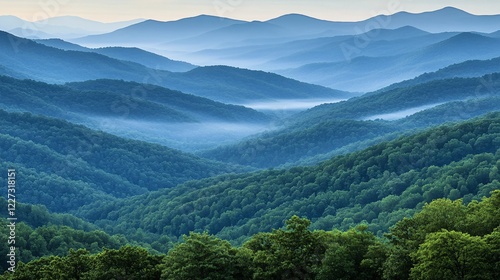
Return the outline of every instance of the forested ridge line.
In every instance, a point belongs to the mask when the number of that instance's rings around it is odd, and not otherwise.
[[[365,221],[372,232],[382,235],[398,220],[412,215],[426,203],[438,198],[462,199],[466,202],[486,196],[492,191],[500,188],[500,114],[494,113],[480,118],[456,124],[445,125],[416,134],[376,145],[361,151],[342,156],[337,156],[318,165],[309,167],[296,167],[284,170],[270,170],[238,175],[224,175],[185,183],[172,188],[111,202],[105,205],[96,203],[80,208],[76,214],[115,234],[134,235],[139,232],[143,234],[166,235],[174,241],[179,237],[194,230],[205,230],[239,245],[256,233],[269,231],[282,225],[285,217],[296,215],[310,218],[314,229],[336,228],[344,230]]]
[[[346,231],[332,230],[310,230],[310,220],[294,216],[286,221],[286,227],[256,234],[241,246],[237,247],[206,232],[198,233],[192,232],[165,255],[154,255],[142,248],[128,245],[117,249],[106,249],[96,254],[90,254],[87,249],[71,250],[64,256],[48,256],[26,263],[19,263],[14,272],[6,271],[0,278],[12,280],[23,279],[55,280],[92,279],[169,279],[173,280],[230,279],[240,280],[251,279],[307,279],[386,280],[407,279],[411,280],[438,279],[498,279],[500,275],[500,189],[479,202],[474,200],[465,205],[462,200],[438,199],[433,201],[412,217],[401,220],[382,238],[376,237],[363,223]]]

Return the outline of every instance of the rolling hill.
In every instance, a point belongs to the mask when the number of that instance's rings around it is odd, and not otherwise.
[[[350,91],[362,91],[367,92],[376,90],[394,83],[413,78],[424,73],[438,70],[449,65],[475,59],[485,60],[500,56],[500,40],[482,35],[470,33],[462,33],[442,41],[405,54],[387,56],[359,57],[343,62],[307,64],[298,68],[278,71],[282,75],[308,82]]]
[[[263,26],[271,26],[270,30],[266,29],[263,35],[274,30],[281,30],[270,43],[285,40],[296,40],[300,38],[313,38],[343,35],[353,35],[369,31],[373,29],[396,29],[406,26],[411,26],[431,33],[450,32],[468,32],[472,31],[488,33],[500,30],[499,16],[480,16],[470,14],[455,8],[448,7],[436,11],[414,14],[403,12],[399,12],[392,15],[383,15],[356,22],[336,22],[317,19],[298,14],[290,14],[262,22],[248,22],[204,15],[167,22],[154,21],[150,20],[109,33],[76,39],[73,42],[103,47],[115,45],[128,46],[155,46],[162,45],[164,50],[182,50],[175,47],[186,47],[186,44],[164,45],[165,43],[188,39],[191,48],[202,49],[203,41],[207,39],[208,34],[213,34],[217,37],[229,39],[231,43],[237,43],[242,41],[239,33],[232,41],[229,34],[234,34],[234,30],[244,30],[250,34],[254,34]],[[255,44],[254,40],[248,40],[248,44]],[[214,44],[208,43],[209,48]],[[258,37],[263,39],[267,35]]]
[[[149,74],[147,68],[138,64],[117,60],[101,55],[93,53],[70,51],[65,51],[40,44],[38,44],[33,41],[17,37],[5,32],[0,32],[0,64],[33,79],[41,80],[47,82],[60,83],[68,81],[77,81],[101,78],[103,77],[119,79],[138,80],[148,76]]]
[[[206,230],[223,238],[239,242],[260,231],[269,231],[273,228],[279,228],[285,218],[294,215],[306,216],[312,219],[312,227],[316,229],[346,229],[365,221],[372,232],[383,232],[395,222],[421,208],[423,204],[437,198],[448,197],[455,199],[461,197],[466,201],[488,195],[490,191],[498,189],[499,173],[495,171],[500,160],[498,152],[499,148],[500,118],[497,113],[454,125],[447,125],[425,131],[418,134],[379,144],[362,151],[334,158],[313,167],[297,167],[285,170],[271,170],[242,175],[222,176],[185,184],[173,189],[167,189],[112,203],[100,209],[98,204],[83,207],[78,214],[97,223],[120,227],[114,233],[132,234],[137,226],[148,232],[176,237],[194,230]]]
[[[174,73],[168,76],[168,78],[162,82],[166,87],[198,95],[218,101],[241,104],[254,100],[320,99],[342,99],[354,96],[354,94],[342,91],[334,90],[324,87],[301,82],[268,72],[243,69],[225,66],[208,66],[206,67],[200,67],[184,73]]]
[[[165,123],[214,121],[237,122],[249,122],[264,123],[269,122],[270,118],[263,114],[241,106],[228,105],[212,101],[207,99],[170,90],[157,86],[114,80],[99,80],[80,83],[72,83],[65,86],[53,85],[27,80],[18,80],[6,77],[0,77],[2,91],[0,104],[6,109],[29,112],[72,120],[83,120],[94,117],[127,118],[133,120],[154,120]]]
[[[36,43],[30,40],[19,38],[7,33],[0,33],[0,64],[14,72],[29,78],[51,83],[60,83],[101,79],[114,79],[153,84],[227,103],[243,103],[253,100],[295,99],[299,98],[308,99],[320,98],[325,99],[337,99],[352,96],[351,94],[319,86],[299,82],[274,74],[220,66],[197,68],[184,73],[176,73],[148,68],[139,64],[115,59],[102,55],[94,53],[74,51],[66,51]]]
[[[269,127],[273,119],[263,113],[241,106],[224,104],[200,97],[156,86],[116,80],[99,80],[68,84],[64,86],[47,84],[28,80],[21,80],[0,76],[0,108],[12,111],[28,112],[66,120],[124,137],[158,143],[179,149],[186,150],[214,147],[219,144],[237,140],[243,137],[263,130]]]
[[[180,61],[175,61],[159,55],[136,48],[114,47],[100,48],[96,49],[86,48],[76,44],[70,43],[60,39],[46,39],[44,40],[34,40],[38,43],[48,46],[64,50],[86,52],[91,52],[101,54],[113,58],[126,61],[134,62],[143,65],[152,69],[163,70],[174,72],[185,72],[194,69],[196,66]]]
[[[107,34],[94,35],[73,40],[71,42],[80,43],[89,46],[108,46],[112,45],[129,46],[135,46],[139,47],[150,44],[156,45],[158,44],[187,38],[200,35],[204,33],[235,24],[242,23],[241,21],[205,15],[201,15],[195,17],[187,18],[175,21],[164,22],[152,20],[149,20],[126,27]]]
[[[95,201],[108,202],[120,197],[125,197],[163,188],[169,188],[186,181],[225,173],[240,172],[248,169],[206,160],[162,146],[139,141],[129,140],[56,119],[28,114],[0,112],[1,116],[0,151],[2,162],[23,172],[23,177],[18,180],[24,186],[15,193],[23,198],[24,203],[42,204],[52,211],[61,212],[68,212]]]
[[[455,64],[445,67],[434,72],[425,73],[415,78],[391,85],[381,90],[386,90],[390,89],[397,88],[407,87],[423,83],[441,79],[458,78],[477,77],[482,76],[493,73],[500,73],[500,57],[487,60],[473,60]]]
[[[499,92],[487,90],[499,87],[497,74],[480,78],[460,78],[434,81],[409,87],[397,88],[369,94],[338,103],[321,105],[295,115],[288,119],[283,128],[251,137],[239,143],[227,146],[222,146],[213,150],[199,153],[206,157],[223,161],[264,168],[274,167],[284,164],[296,164],[304,161],[309,158],[324,158],[323,154],[337,153],[355,150],[356,146],[365,147],[364,141],[383,140],[382,136],[388,136],[393,137],[398,134],[416,128],[423,128],[449,121],[462,120],[500,109],[500,105],[496,103]],[[420,111],[433,111],[437,105],[442,105],[439,112],[445,113],[436,118],[436,113],[422,114],[404,119],[408,115],[412,115]],[[462,102],[462,109],[454,111],[452,107],[445,107],[448,102]],[[482,80],[493,81],[488,87],[482,87]],[[495,97],[476,103],[475,99],[481,99]]]
[[[388,52],[393,55],[406,53],[441,41],[453,36],[454,33],[447,33],[431,34],[409,26],[405,26],[394,30],[386,29],[376,29],[356,35],[344,35],[287,41],[283,43],[272,43],[238,47],[228,47],[204,50],[192,53],[186,54],[186,58],[206,64],[216,62],[256,69],[276,70],[302,66],[302,65],[319,62],[332,62],[349,60],[361,56],[386,56]]]
[[[31,22],[12,16],[0,16],[0,30],[8,32],[24,38],[35,39],[64,38],[62,39],[74,38],[96,34],[108,33],[121,28],[144,21],[141,19],[137,19],[128,21],[108,23],[104,23],[85,19],[80,17],[72,16],[62,16],[49,18]]]
[[[349,58],[360,56],[372,56],[385,50],[393,55],[404,53],[407,48],[410,50],[437,42],[437,38],[444,40],[451,35],[445,33],[476,32],[489,33],[499,30],[498,16],[485,16],[473,15],[457,9],[448,7],[440,10],[416,14],[401,12],[390,15],[382,15],[358,22],[337,22],[321,20],[298,14],[290,14],[266,21],[260,22],[235,21],[224,18],[201,16],[170,22],[162,22],[150,21],[125,28],[116,32],[78,39],[74,42],[100,47],[119,46],[141,47],[169,57],[199,65],[212,65],[219,64],[261,70],[282,70],[286,68],[303,66],[310,63],[333,62],[345,59],[345,52],[354,52]],[[396,47],[389,44],[384,44],[384,40],[394,40],[397,36],[391,39],[378,30],[385,30],[390,33],[399,33],[400,46]],[[335,36],[340,38],[347,35],[354,36],[354,44],[350,40],[344,42],[342,47],[335,43]],[[318,41],[326,40],[332,40],[333,46],[317,46]],[[305,49],[300,47],[304,42],[293,44],[297,40],[310,41]],[[417,33],[411,28],[419,30],[422,38],[411,40],[407,37],[416,37]],[[204,28],[194,28],[199,22],[203,22]],[[172,30],[184,31],[181,35]],[[435,33],[424,36],[425,32]],[[405,76],[403,80],[413,77]]]

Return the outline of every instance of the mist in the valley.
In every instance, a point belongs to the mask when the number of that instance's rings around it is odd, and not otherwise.
[[[202,150],[211,149],[222,145],[234,143],[246,137],[256,134],[276,129],[274,123],[234,122],[220,121],[205,119],[199,122],[193,122],[171,123],[148,120],[142,120],[122,118],[87,116],[87,120],[86,124],[92,127],[118,136],[155,143],[163,145],[188,152],[194,152]],[[325,103],[333,103],[341,101],[340,99],[318,100],[320,99],[295,99],[293,100],[284,100],[262,101],[252,103],[242,104],[248,107],[265,112],[271,115],[287,116]]]
[[[278,99],[280,100],[262,101],[258,101],[241,104],[240,105],[256,110],[263,111],[290,111],[294,112],[306,110],[313,107],[323,104],[328,103],[338,103],[347,99],[284,99]]]
[[[150,121],[144,121],[115,118],[92,118],[92,127],[118,136],[155,143],[188,152],[192,152],[214,148],[220,145],[232,143],[250,135],[260,133],[273,128],[271,124],[266,124],[234,122],[219,122],[213,121],[186,123],[166,123]]]
[[[431,104],[422,106],[414,107],[389,113],[373,115],[363,118],[363,120],[376,120],[378,119],[390,121],[401,119],[412,115],[421,111],[423,111],[440,105],[445,103],[434,103],[436,104]]]

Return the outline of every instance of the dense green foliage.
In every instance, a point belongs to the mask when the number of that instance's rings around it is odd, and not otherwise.
[[[176,122],[222,121],[229,122],[241,121],[250,122],[267,122],[271,120],[265,114],[240,106],[228,105],[192,95],[166,89],[158,86],[113,80],[103,80],[69,84],[68,86],[57,86],[29,80],[19,80],[0,76],[0,106],[7,109],[28,112],[65,119],[89,122],[93,119],[105,117],[135,121],[150,121],[167,123]]]
[[[15,245],[18,249],[16,253],[16,259],[26,263],[37,258],[52,255],[62,256],[66,255],[69,249],[75,249],[85,248],[94,253],[98,253],[105,248],[118,248],[132,242],[124,237],[119,235],[111,236],[101,230],[96,226],[69,214],[60,214],[50,213],[46,207],[39,205],[26,204],[19,202],[19,196],[16,205],[16,212]],[[0,226],[0,236],[2,240],[7,240],[10,235],[9,221],[6,220],[7,211],[2,211]],[[9,253],[9,246],[1,246],[0,253],[5,256]],[[7,209],[7,202],[4,198],[0,198],[0,209]],[[146,244],[147,240],[140,240],[140,242],[133,242],[152,249],[150,245]],[[9,265],[3,261],[0,266],[2,270],[6,269]],[[165,243],[162,251],[166,250],[170,244],[164,239]]]
[[[282,218],[293,214],[310,217],[315,229],[328,229],[333,227],[345,230],[365,220],[372,231],[380,235],[401,218],[411,215],[425,203],[443,197],[454,199],[463,197],[466,202],[479,198],[500,187],[500,116],[499,113],[455,125],[447,125],[385,143],[379,144],[359,152],[337,157],[313,167],[296,167],[286,170],[271,170],[242,175],[226,175],[183,184],[173,189],[167,189],[119,201],[111,202],[105,206],[94,204],[81,208],[77,213],[113,233],[132,235],[140,228],[146,232],[168,236],[174,239],[193,230],[206,230],[223,238],[237,242],[242,242],[251,235],[278,227],[283,222]]]
[[[481,202],[473,201],[466,206],[463,205],[462,200],[453,201],[445,199],[439,199],[425,206],[422,211],[412,218],[400,220],[387,236],[391,243],[390,254],[385,265],[384,279],[497,279],[499,275],[500,215],[500,191],[497,190],[488,198]]]
[[[117,248],[126,244],[131,244],[138,245],[152,252],[166,252],[172,247],[172,243],[167,237],[139,234],[132,236],[115,235],[111,236],[95,225],[67,213],[62,214],[50,212],[45,206],[22,203],[17,200],[16,207],[16,244],[23,249],[18,256],[18,260],[25,262],[38,257],[53,255],[66,255],[68,248],[76,249],[85,248],[95,253],[99,251],[103,248]],[[8,228],[6,224],[7,210],[0,214],[2,226],[0,232],[1,238],[6,240],[9,235]],[[0,208],[7,209],[7,201],[0,197]],[[3,253],[8,247],[1,247]],[[2,268],[6,266],[2,264]]]
[[[64,226],[44,226],[34,229],[21,222],[16,224],[16,247],[20,249],[17,254],[17,259],[23,262],[27,262],[40,257],[48,255],[56,255],[61,256],[66,255],[70,248],[74,249],[85,248],[94,253],[100,252],[103,248],[118,248],[123,245],[127,244],[127,240],[122,236],[111,236],[102,231],[98,230],[88,232],[81,230],[76,230],[70,227]],[[1,223],[1,232],[2,240],[7,240],[9,235],[7,224],[4,220]],[[0,253],[5,257],[9,252],[9,248],[3,245]],[[5,268],[6,264],[2,262],[2,267]]]
[[[166,256],[150,254],[139,247],[125,246],[119,249],[107,249],[93,256],[86,249],[70,250],[67,256],[52,256],[17,265],[15,273],[7,271],[0,278],[13,280],[20,279],[162,279],[181,280],[214,279],[241,280],[296,279],[323,280],[338,279],[349,280],[368,279],[375,280],[408,279],[413,280],[436,279],[498,279],[500,264],[500,191],[495,191],[490,198],[486,198],[481,202],[473,201],[466,206],[459,200],[439,199],[425,205],[422,211],[410,218],[405,218],[397,223],[383,239],[368,231],[366,225],[360,225],[343,232],[337,230],[327,231],[310,231],[310,220],[293,216],[287,221],[285,228],[254,235],[240,247],[234,247],[228,242],[205,233],[192,233],[168,252]]]
[[[254,136],[239,143],[220,147],[200,154],[206,157],[222,161],[254,166],[261,168],[275,167],[284,164],[293,164],[308,158],[333,152],[353,143],[371,140],[388,134],[407,132],[413,129],[421,129],[444,123],[448,121],[458,121],[467,119],[491,112],[500,110],[500,104],[498,100],[498,87],[500,87],[500,73],[478,78],[440,80],[417,85],[412,87],[391,89],[386,91],[369,94],[343,102],[338,103],[321,105],[296,115],[286,122],[284,128],[264,134]],[[441,105],[407,117],[402,113],[401,119],[390,121],[362,121],[365,119],[384,114],[397,112],[428,105]]]
[[[239,139],[255,131],[260,131],[269,126],[273,119],[265,114],[242,106],[225,104],[200,97],[152,85],[114,80],[99,80],[68,84],[64,86],[52,85],[30,80],[21,80],[0,76],[0,109],[25,112],[63,119],[123,137],[159,144],[185,151],[213,148],[222,143]]]
[[[246,171],[246,169],[198,158],[163,146],[121,138],[101,132],[91,130],[85,127],[54,119],[26,114],[0,112],[0,165],[6,170],[7,166],[16,167],[23,170],[23,176],[18,179],[23,186],[18,193],[24,196],[23,202],[46,205],[51,211],[66,211],[73,210],[96,201],[103,202],[119,197],[126,197],[164,188],[168,188],[189,180],[198,179],[226,173]]]
[[[377,121],[339,120],[333,120],[319,123],[308,128],[302,129],[287,129],[277,132],[270,132],[256,136],[253,136],[249,139],[233,145],[226,146],[222,146],[213,150],[201,152],[200,155],[207,158],[238,164],[262,168],[268,168],[277,166],[288,163],[294,163],[304,158],[327,153],[353,143],[356,142],[375,138],[398,130],[399,126],[387,122]]]
[[[121,95],[124,98],[129,98],[137,100],[143,100],[157,104],[186,115],[189,115],[191,119],[199,121],[215,121],[238,122],[267,122],[271,119],[263,114],[242,106],[228,105],[205,98],[170,90],[157,86],[113,80],[97,80],[78,83],[70,83],[66,86],[82,91],[91,91],[104,92]],[[142,111],[142,109],[134,108],[134,110]]]
[[[125,280],[142,279],[160,279],[161,272],[160,265],[164,257],[149,254],[146,250],[139,247],[125,246],[118,249],[106,249],[98,254],[92,256],[87,249],[70,250],[67,256],[62,257],[58,256],[54,256],[44,257],[28,263],[20,263],[14,273],[10,272],[5,272],[1,279],[50,280],[103,279],[121,279]]]

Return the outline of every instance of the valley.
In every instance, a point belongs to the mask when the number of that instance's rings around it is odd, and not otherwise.
[[[355,21],[332,21],[294,13],[263,20],[247,20],[206,14],[167,21],[140,18],[106,23],[74,16],[52,17],[44,23],[0,15],[0,170],[17,169],[16,274],[9,270],[9,262],[2,262],[0,279],[338,279],[422,279],[432,279],[431,271],[443,279],[457,279],[455,269],[428,252],[443,251],[454,253],[468,249],[464,262],[486,264],[467,267],[464,279],[495,279],[499,275],[500,99],[500,15],[477,15],[452,7],[416,13],[402,11]],[[0,211],[2,239],[10,237],[8,211]],[[0,251],[5,256],[14,250],[4,245]],[[1,197],[0,208],[7,209],[9,201]]]

